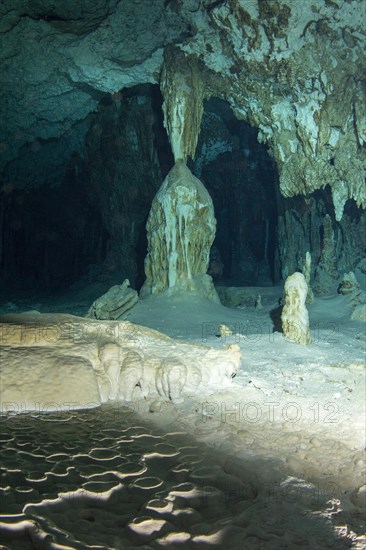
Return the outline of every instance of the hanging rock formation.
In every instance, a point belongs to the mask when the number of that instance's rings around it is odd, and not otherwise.
[[[160,86],[164,99],[163,108],[164,122],[170,141],[175,161],[182,160],[186,162],[188,157],[194,157],[200,130],[203,108],[204,84],[203,75],[195,58],[187,60],[186,56],[178,50],[167,48]]]

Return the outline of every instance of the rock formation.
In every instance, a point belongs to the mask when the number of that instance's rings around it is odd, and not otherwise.
[[[109,289],[107,293],[106,293],[94,301],[86,315],[86,318],[104,320],[115,320],[124,318],[129,311],[138,303],[138,294],[136,290],[129,288],[130,284],[129,280],[127,279],[120,285],[116,285]]]
[[[360,284],[357,279],[355,273],[351,272],[344,274],[343,278],[339,287],[338,292],[343,295],[349,296],[352,309],[350,317],[353,320],[363,321],[366,322],[366,291],[361,289]],[[365,265],[365,261],[361,261],[357,270],[360,274],[364,273]]]
[[[218,300],[210,277],[207,273],[209,262],[210,249],[215,236],[216,222],[211,198],[204,186],[190,171],[183,161],[178,161],[169,173],[153,201],[147,224],[148,252],[145,262],[146,280],[141,295],[148,293],[156,294],[168,290],[172,292],[183,289],[195,291],[211,299]]]
[[[85,182],[100,203],[100,215],[109,236],[99,235],[100,223],[91,226],[95,239],[90,248],[100,249],[97,255],[76,246],[71,258],[85,255],[90,263],[106,260],[105,271],[114,266],[127,278],[137,269],[133,253],[148,212],[150,201],[166,172],[160,176],[155,148],[154,122],[150,107],[141,109],[146,115],[134,125],[124,121],[141,100],[140,95],[133,106],[128,97],[132,87],[158,85],[163,95],[164,121],[176,160],[193,157],[201,123],[203,99],[218,98],[230,105],[236,118],[250,124],[258,133],[258,140],[266,146],[278,170],[278,188],[287,205],[279,213],[280,248],[276,270],[283,278],[301,267],[302,258],[310,243],[314,270],[319,262],[320,228],[325,213],[332,216],[338,271],[353,269],[365,251],[359,236],[365,227],[365,216],[354,210],[366,207],[364,177],[366,150],[364,83],[365,61],[363,42],[365,30],[363,1],[319,0],[315,3],[289,0],[171,1],[157,0],[144,6],[137,0],[95,2],[86,0],[80,5],[75,2],[4,0],[0,7],[1,94],[0,113],[4,129],[0,137],[0,175],[3,180],[2,194],[7,198],[7,208],[0,213],[0,231],[9,236],[7,219],[16,217],[16,208],[8,196],[25,188],[58,187],[63,180],[68,165],[80,186],[80,165],[90,167],[92,173]],[[196,165],[197,174],[201,174],[202,162],[224,151],[228,154],[233,150],[233,140],[223,133],[217,148],[214,139],[206,141]],[[38,234],[39,240],[49,238],[49,244],[41,249],[42,263],[50,265],[54,239],[63,237],[62,232]],[[233,247],[240,261],[245,261],[245,240],[239,236]],[[324,213],[309,204],[324,195],[331,197]],[[32,231],[27,230],[24,239],[19,229],[18,235],[24,249],[28,247]],[[266,212],[263,221],[263,233],[271,234],[271,220]],[[302,201],[293,209],[297,198],[304,196],[310,209],[305,216]],[[114,113],[100,113],[112,101]],[[75,234],[81,241],[83,220],[77,220],[81,227]],[[126,266],[118,259],[122,248]],[[249,185],[255,195],[256,183],[252,180]],[[268,270],[267,246],[264,262]],[[27,257],[27,264],[34,255],[32,250]],[[12,255],[3,249],[6,260]],[[328,285],[319,283],[320,292]],[[75,277],[82,271],[78,264]],[[138,197],[144,202],[140,210]],[[133,176],[133,163],[138,174]],[[347,224],[340,225],[347,215]]]
[[[182,160],[186,162],[189,157],[194,157],[200,130],[203,108],[204,81],[202,77],[202,68],[200,72],[198,61],[194,58],[187,60],[186,56],[176,49],[167,49],[163,69],[160,86],[164,99],[163,107],[164,119],[164,124],[167,130],[175,161]]]
[[[137,401],[144,398],[153,400],[161,399],[179,403],[188,395],[198,394],[203,395],[212,389],[228,385],[239,369],[241,357],[239,346],[234,345],[218,350],[204,346],[176,341],[156,331],[124,321],[95,321],[70,315],[25,313],[3,315],[0,324],[0,350],[2,360],[0,366],[2,410],[21,412],[25,410],[57,410],[95,407],[106,401]]]
[[[297,344],[311,344],[308,312],[305,305],[308,289],[304,274],[297,272],[286,279],[284,290],[284,304],[281,316],[282,328],[286,339]]]
[[[314,296],[312,290],[310,286],[311,272],[311,255],[309,251],[307,251],[305,255],[302,272],[303,272],[308,288],[307,296],[306,299],[306,303],[309,304],[313,303],[314,300]]]
[[[332,221],[329,215],[326,215],[323,221],[323,232],[321,256],[315,272],[315,279],[314,288],[317,293],[324,294],[335,292],[337,289],[339,278],[337,267],[336,252],[336,247],[333,228],[332,225]]]
[[[338,292],[343,295],[347,295],[352,294],[359,293],[360,289],[360,285],[357,280],[355,274],[352,272],[348,272],[350,273],[345,273],[343,277],[339,287]]]
[[[167,290],[173,292],[181,289],[195,291],[208,298],[219,301],[211,279],[207,272],[209,266],[210,250],[215,236],[216,222],[211,197],[202,183],[191,173],[186,164],[188,156],[194,157],[200,128],[203,108],[203,82],[199,74],[197,63],[193,61],[189,63],[183,54],[167,50],[161,84],[164,101],[163,108],[165,125],[176,163],[167,176],[153,201],[147,224],[148,253],[145,262],[146,281],[142,290],[142,295],[147,292],[154,294]]]

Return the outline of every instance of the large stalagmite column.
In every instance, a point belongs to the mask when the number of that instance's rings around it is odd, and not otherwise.
[[[153,201],[147,224],[148,252],[145,262],[146,281],[142,290],[142,295],[149,293],[155,294],[166,291],[173,293],[182,289],[194,291],[205,297],[219,301],[211,279],[207,273],[210,249],[214,240],[216,228],[216,221],[211,197],[201,181],[192,174],[186,165],[187,156],[194,156],[201,122],[203,106],[203,81],[195,62],[188,62],[182,54],[177,57],[168,52],[166,56],[161,85],[164,101],[163,108],[165,124],[175,159],[175,165],[167,176]]]
[[[159,293],[168,289],[175,290],[181,289],[195,290],[209,298],[217,297],[211,279],[206,273],[208,268],[210,249],[215,236],[216,224],[212,201],[207,191],[201,182],[192,174],[183,161],[178,161],[168,175],[154,199],[147,224],[148,252],[145,262],[146,281],[143,289],[154,294]]]

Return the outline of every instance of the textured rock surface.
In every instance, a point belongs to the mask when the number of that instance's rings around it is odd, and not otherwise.
[[[151,398],[182,402],[184,395],[203,394],[211,389],[228,385],[239,369],[241,357],[239,346],[232,344],[221,350],[212,349],[206,346],[176,341],[156,331],[126,322],[109,321],[98,322],[68,315],[22,313],[1,316],[0,327],[1,340],[0,345],[1,360],[0,369],[2,410],[33,410],[39,408],[48,410],[93,407],[109,400],[130,401]]]
[[[107,0],[100,4],[89,0],[81,4],[73,1],[55,4],[47,0],[39,1],[7,0],[1,4],[2,98],[2,114],[4,132],[1,143],[2,166],[16,158],[20,150],[24,173],[30,159],[40,158],[39,150],[56,138],[67,138],[67,145],[80,150],[85,129],[81,124],[104,94],[142,83],[158,81],[164,58],[164,47],[172,44],[190,60],[192,67],[202,63],[201,83],[204,96],[215,95],[228,99],[237,115],[260,129],[260,139],[269,144],[279,166],[281,191],[286,196],[309,193],[328,184],[331,188],[337,220],[341,218],[345,202],[349,197],[366,206],[366,192],[364,184],[365,107],[362,77],[365,67],[363,52],[364,28],[364,5],[359,1],[320,0],[314,4],[300,1],[234,0],[227,1],[152,2]],[[47,178],[47,162],[58,165],[72,147],[52,148],[52,155],[42,155],[43,175]],[[21,184],[21,166],[8,166],[7,170],[17,184]]]
[[[111,283],[128,278],[134,286],[143,284],[143,265],[138,262],[139,255],[144,256],[145,251],[142,237],[152,200],[167,172],[162,173],[162,166],[167,163],[169,169],[172,164],[168,141],[161,120],[161,99],[157,87],[143,86],[117,94],[99,106],[97,113],[89,117],[89,128],[86,138],[86,160],[89,170],[85,185],[89,199],[100,210],[104,225],[109,235],[107,253],[99,277]],[[167,151],[162,158],[158,151]]]
[[[145,262],[146,279],[143,289],[143,293],[157,294],[166,290],[173,291],[184,289],[197,291],[204,296],[217,299],[211,278],[207,273],[210,249],[215,236],[216,222],[211,198],[204,186],[190,171],[183,161],[178,161],[169,173],[153,201],[147,224],[148,252]]]
[[[49,180],[46,166],[53,166],[53,177],[57,168],[62,166],[70,149],[61,144],[60,149],[52,148],[51,158],[37,153],[52,139],[63,137],[73,149],[81,149],[86,128],[74,126],[94,110],[103,96],[137,84],[157,81],[163,59],[163,49],[165,45],[182,37],[187,31],[187,25],[178,14],[171,10],[163,10],[163,0],[156,2],[107,0],[101,3],[88,0],[82,3],[71,0],[66,2],[7,0],[1,4],[1,40],[0,49],[2,53],[1,76],[3,99],[1,103],[1,118],[3,122],[2,149],[2,162],[9,162],[20,152],[24,172],[28,174],[27,163],[35,158],[41,158],[43,176]],[[19,158],[14,176],[20,184],[26,184],[20,180]]]
[[[203,96],[204,82],[201,75],[202,69],[196,61],[187,61],[183,54],[174,50],[168,49],[165,58],[164,68],[161,80],[161,88],[164,99],[163,109],[164,115],[164,122],[170,141],[175,161],[182,160],[186,162],[188,157],[194,157],[198,138],[200,131],[203,108]]]
[[[279,198],[278,205],[279,210],[278,227],[278,247],[275,260],[275,269],[276,279],[286,278],[292,272],[302,270],[306,252],[310,250],[312,258],[311,269],[311,280],[314,281],[315,291],[326,292],[336,292],[339,281],[338,272],[353,270],[365,255],[366,212],[349,203],[346,206],[344,215],[340,222],[335,220],[330,194],[325,190],[321,192],[316,192],[313,197],[306,198],[298,197],[291,199]],[[324,261],[326,250],[332,255],[332,276],[327,278],[327,287],[324,286],[325,279],[321,280],[325,267]]]
[[[342,279],[338,292],[343,295],[353,294],[351,293],[359,292],[360,288],[360,286],[353,272],[348,272],[350,273],[345,273]]]
[[[323,234],[321,255],[315,274],[315,282],[314,289],[320,294],[326,294],[336,291],[339,279],[339,275],[337,267],[336,244],[332,223],[330,216],[326,215],[323,221]]]
[[[122,284],[113,286],[109,291],[93,302],[86,316],[86,318],[104,320],[115,320],[123,318],[129,310],[133,308],[138,303],[138,294],[136,290],[129,288],[130,282],[126,279]]]
[[[281,316],[282,326],[284,334],[287,340],[299,344],[311,344],[311,339],[309,325],[309,318],[305,303],[308,291],[307,283],[303,274],[297,272],[286,279],[284,290],[284,304]]]

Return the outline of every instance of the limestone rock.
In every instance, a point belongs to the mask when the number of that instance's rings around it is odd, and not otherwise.
[[[226,325],[224,324],[220,324],[219,327],[219,332],[221,337],[226,337],[231,336],[233,335],[233,331]]]
[[[353,320],[363,321],[366,322],[366,291],[356,290],[352,295],[351,293],[352,299],[351,304],[353,308],[350,318]]]
[[[366,322],[366,303],[362,303],[364,304],[357,304],[352,312],[350,317],[352,320],[356,320]]]
[[[130,283],[127,278],[122,284],[113,286],[109,291],[93,302],[93,303],[86,315],[87,318],[105,320],[114,320],[122,318],[130,310],[135,306],[138,301],[138,294],[136,290],[129,288]]]
[[[315,272],[315,279],[314,288],[317,293],[324,294],[335,292],[337,288],[339,276],[337,266],[336,246],[335,243],[334,233],[330,216],[328,214],[324,217],[323,224],[323,245],[320,259]]]
[[[309,251],[307,251],[305,255],[305,258],[303,266],[303,272],[306,282],[308,286],[308,291],[306,299],[306,303],[309,304],[313,303],[314,299],[314,296],[312,290],[310,286],[311,270],[311,255]]]
[[[203,81],[198,62],[195,58],[186,58],[179,50],[167,49],[161,80],[161,88],[164,99],[163,109],[164,115],[164,123],[168,133],[175,161],[182,160],[187,161],[188,156],[194,157],[195,151],[200,130],[203,108]]]
[[[338,292],[343,295],[348,295],[357,292],[359,292],[360,288],[360,286],[358,282],[354,273],[353,272],[349,272],[349,273],[344,274],[343,278],[339,287]]]
[[[285,337],[289,341],[300,344],[311,344],[308,312],[305,305],[308,290],[305,278],[302,273],[297,272],[287,278],[284,289],[284,305],[281,316],[282,326]]]
[[[262,301],[261,296],[261,295],[258,294],[258,295],[255,301],[255,308],[258,309],[263,309]]]
[[[98,321],[62,314],[8,314],[0,317],[0,351],[2,360],[0,366],[2,410],[20,412],[24,410],[64,410],[94,407],[109,400],[118,401],[136,401],[142,399],[170,401],[178,404],[182,402],[185,396],[197,394],[201,396],[215,388],[228,385],[239,369],[241,358],[239,346],[233,344],[221,350],[174,340],[159,332],[124,321]]]
[[[318,0],[315,5],[311,2],[242,0],[193,2],[127,0],[123,3],[110,0],[100,3],[88,0],[82,3],[41,1],[5,0],[1,3],[2,98],[0,115],[9,134],[1,138],[1,167],[12,183],[23,185],[22,174],[33,161],[40,163],[38,182],[54,179],[56,162],[58,175],[65,160],[73,150],[81,151],[87,126],[83,122],[104,94],[114,94],[125,88],[144,83],[158,83],[163,72],[162,86],[169,129],[176,158],[184,158],[194,151],[200,115],[200,102],[194,99],[191,119],[186,126],[184,114],[190,107],[190,96],[227,98],[238,118],[246,120],[259,129],[259,139],[269,145],[279,167],[281,192],[284,196],[307,195],[328,185],[332,190],[336,219],[341,219],[345,202],[352,197],[359,206],[366,206],[366,189],[364,184],[365,148],[365,107],[362,75],[365,69],[363,36],[365,32],[363,2]],[[41,147],[53,154],[38,155],[32,148]]]
[[[153,201],[147,224],[148,252],[145,262],[146,280],[140,296],[146,293],[157,294],[164,291],[191,290],[211,299],[218,300],[211,278],[207,273],[211,246],[215,236],[216,222],[211,198],[204,186],[190,171],[183,161],[178,161],[169,173]]]

